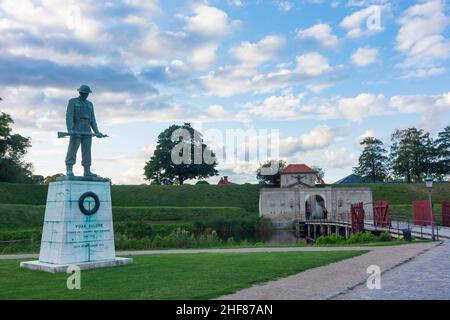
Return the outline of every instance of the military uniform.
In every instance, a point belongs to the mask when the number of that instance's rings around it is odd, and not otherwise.
[[[93,105],[90,101],[86,100],[84,101],[80,98],[74,98],[69,100],[66,115],[66,122],[69,133],[73,132],[83,134],[91,134],[93,129],[95,133],[99,133],[95,117]],[[79,137],[71,136],[70,139],[67,155],[65,160],[66,166],[73,166],[76,162],[76,154],[81,144],[82,158],[82,167],[90,167],[92,161],[91,154],[92,136]]]

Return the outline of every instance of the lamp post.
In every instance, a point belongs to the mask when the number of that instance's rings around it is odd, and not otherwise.
[[[433,182],[433,178],[428,172],[428,174],[425,179],[426,186],[428,190],[428,194],[430,207],[431,220],[432,234],[432,241],[435,241],[434,219],[432,208],[432,197],[431,197]]]

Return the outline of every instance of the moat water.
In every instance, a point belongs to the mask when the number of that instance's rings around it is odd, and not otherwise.
[[[264,241],[265,244],[274,245],[283,245],[296,244],[301,242],[305,242],[305,238],[303,238],[297,235],[295,230],[274,230],[270,236],[266,239]]]

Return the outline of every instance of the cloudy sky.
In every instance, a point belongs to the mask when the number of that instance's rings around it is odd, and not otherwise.
[[[68,99],[77,96],[76,88],[83,83],[90,85],[94,93],[88,98],[94,103],[100,130],[110,135],[109,139],[95,140],[93,169],[101,175],[111,177],[114,183],[143,183],[142,168],[154,149],[158,133],[173,123],[191,122],[203,131],[213,129],[224,134],[229,129],[253,130],[257,133],[279,129],[280,157],[291,163],[304,163],[325,167],[327,182],[332,182],[350,173],[361,151],[358,144],[362,136],[375,135],[389,145],[389,134],[396,128],[419,126],[434,134],[450,123],[450,76],[449,3],[443,0],[429,1],[346,0],[311,0],[282,1],[272,0],[175,1],[137,0],[98,1],[48,0],[0,0],[0,110],[14,116],[16,132],[32,137],[32,147],[26,159],[33,162],[36,174],[49,175],[64,171],[64,159],[68,141],[56,139],[56,131],[65,130],[64,116]],[[254,182],[258,161],[248,161],[244,158],[228,163],[220,162],[220,175],[227,175],[235,182]],[[225,139],[213,141],[218,146],[228,145]]]

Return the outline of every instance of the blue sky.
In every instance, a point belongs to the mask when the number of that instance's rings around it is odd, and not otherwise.
[[[449,2],[444,0],[426,1],[347,0],[335,1],[308,0],[298,1],[148,1],[126,0],[117,1],[1,0],[0,5],[0,96],[5,100],[0,103],[0,110],[11,114],[16,122],[14,130],[32,138],[33,147],[26,159],[34,164],[36,174],[49,175],[64,171],[64,158],[68,141],[56,139],[56,131],[64,130],[64,115],[68,100],[76,95],[76,88],[83,83],[89,84],[94,92],[89,98],[94,104],[100,129],[112,137],[95,141],[93,169],[101,175],[111,177],[114,183],[143,183],[142,168],[152,153],[159,133],[173,123],[191,122],[203,132],[218,130],[224,136],[229,129],[240,129],[264,135],[262,130],[279,130],[279,156],[289,163],[303,163],[324,167],[326,182],[332,182],[350,173],[360,153],[359,142],[363,136],[374,135],[389,145],[389,137],[394,129],[416,126],[435,134],[450,123],[449,59],[450,55],[449,24]],[[258,159],[239,158],[231,163],[219,162],[219,172],[236,182],[254,182]],[[223,139],[210,139],[217,146],[228,146],[230,142]],[[219,177],[209,179],[215,183]]]

